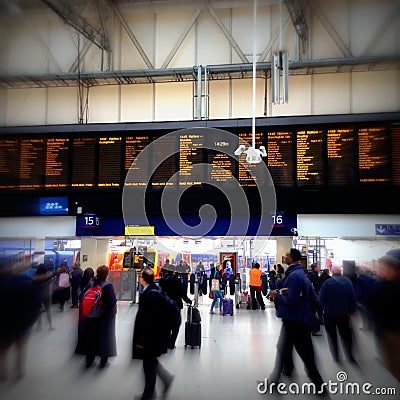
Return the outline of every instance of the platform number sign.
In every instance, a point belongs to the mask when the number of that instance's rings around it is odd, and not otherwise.
[[[276,212],[271,214],[272,224],[273,227],[276,228],[283,228],[284,226],[284,213],[282,212]]]
[[[86,214],[82,217],[84,218],[83,228],[98,228],[100,224],[100,218],[95,214]]]

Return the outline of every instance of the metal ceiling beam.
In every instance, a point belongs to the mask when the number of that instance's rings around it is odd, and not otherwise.
[[[269,52],[270,53],[272,50],[272,48],[274,44],[279,38],[280,31],[279,33],[279,28],[277,28],[272,36],[270,40],[267,44],[259,58],[258,62],[264,62]],[[286,26],[289,21],[289,17],[287,17],[283,23],[282,26],[282,30],[285,30]]]
[[[307,0],[314,13],[319,19],[326,30],[345,57],[354,57],[351,51],[349,48],[344,42],[333,26],[329,20],[316,3],[315,0]]]
[[[123,28],[139,53],[142,58],[149,69],[153,69],[154,67],[152,63],[141,46],[138,40],[130,27],[126,21],[118,7],[109,0],[108,1],[108,2],[112,8],[115,14],[118,18]]]
[[[21,88],[60,87],[68,86],[75,87],[79,85],[79,80],[90,86],[99,86],[123,84],[140,84],[152,82],[158,83],[165,82],[183,82],[194,81],[198,78],[193,72],[193,67],[180,68],[143,70],[128,70],[82,73],[78,78],[78,74],[51,74],[31,76],[5,77],[0,77],[0,87],[12,89]],[[334,73],[358,71],[400,69],[400,56],[392,57],[364,57],[342,58],[289,62],[289,75],[306,75],[320,73]],[[233,78],[239,79],[252,77],[252,63],[236,64],[214,65],[207,66],[210,80],[221,80]],[[256,72],[260,78],[266,78],[271,68],[271,62],[257,63]]]
[[[67,24],[71,26],[89,40],[93,42],[97,46],[101,49],[107,52],[111,51],[110,43],[108,38],[101,30],[96,28],[78,13],[74,11],[68,2],[62,2],[54,0],[41,0],[46,5],[55,13]]]
[[[299,37],[303,43],[304,46],[308,39],[308,27],[307,22],[305,16],[305,7],[304,0],[283,0],[286,6],[288,11],[294,27]]]
[[[179,48],[187,36],[190,30],[194,24],[196,22],[204,7],[205,6],[203,6],[196,10],[191,19],[188,23],[180,36],[168,55],[165,60],[161,67],[162,68],[167,68]]]
[[[211,15],[233,48],[236,52],[243,63],[248,63],[249,61],[233,37],[225,26],[223,22],[218,16],[215,11],[211,6],[209,2],[207,2],[207,7]]]
[[[400,11],[400,1],[399,1],[394,12],[390,13],[388,18],[384,21],[383,22],[379,28],[376,33],[368,44],[363,52],[362,56],[366,56],[372,52],[375,46],[387,30],[392,26],[393,22],[396,22],[398,18]]]

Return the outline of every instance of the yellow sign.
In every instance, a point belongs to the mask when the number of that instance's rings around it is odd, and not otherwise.
[[[132,235],[139,236],[150,235],[154,235],[154,226],[140,226],[128,225],[126,226],[125,227],[125,235]]]

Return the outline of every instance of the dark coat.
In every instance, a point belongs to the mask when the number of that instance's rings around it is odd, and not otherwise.
[[[168,340],[161,340],[160,333],[165,331],[166,322],[161,301],[162,301],[157,284],[153,283],[148,286],[142,293],[139,298],[139,305],[135,320],[132,345],[132,351],[138,345],[143,346],[145,357],[158,357],[167,352]]]
[[[6,276],[0,282],[0,313],[1,317],[0,330],[0,345],[9,345],[19,338],[28,333],[39,316],[41,303],[41,298],[40,293],[32,279],[23,274]]]
[[[282,288],[286,288],[288,289],[286,294],[278,294],[275,302],[276,306],[277,316],[283,319],[298,321],[309,325],[309,319],[311,310],[310,306],[311,302],[313,288],[310,281],[308,280],[300,263],[294,263],[289,266],[285,273],[285,277],[282,283]]]
[[[70,274],[70,279],[71,287],[75,288],[79,288],[79,286],[80,286],[83,274],[83,270],[79,267],[77,267],[72,270]]]
[[[117,355],[116,341],[115,322],[117,310],[117,301],[114,290],[113,285],[109,283],[102,288],[102,312],[99,318],[86,318],[82,316],[81,301],[86,291],[90,284],[86,286],[80,296],[78,331],[78,340],[75,353],[83,355],[91,355],[103,357],[112,357]],[[98,281],[94,280],[94,285],[98,284]]]
[[[318,302],[323,308],[325,315],[332,316],[342,316],[354,313],[356,309],[356,299],[353,285],[349,278],[342,276],[334,276],[326,281],[325,281],[320,290],[318,297]]]
[[[191,302],[184,290],[183,285],[180,280],[176,275],[168,275],[164,278],[160,279],[159,284],[162,289],[171,299],[175,301],[179,309],[183,309],[183,304],[182,299],[188,304],[192,303]]]

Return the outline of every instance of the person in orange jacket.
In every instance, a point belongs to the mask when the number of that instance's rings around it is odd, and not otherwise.
[[[252,309],[255,310],[257,309],[257,305],[256,298],[262,310],[265,310],[265,305],[262,296],[261,283],[262,285],[262,274],[259,263],[255,262],[253,265],[249,273],[250,277],[249,285],[250,289],[250,293],[252,302]]]

